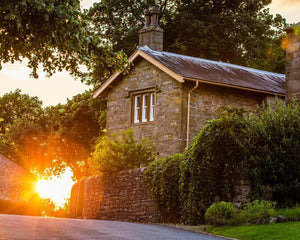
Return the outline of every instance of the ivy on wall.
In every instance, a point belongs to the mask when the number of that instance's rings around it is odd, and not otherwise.
[[[253,185],[253,199],[275,200],[279,205],[290,205],[300,202],[300,114],[299,105],[295,103],[286,106],[278,100],[271,108],[262,107],[259,113],[255,115],[244,109],[225,108],[218,119],[210,120],[196,136],[190,146],[183,154],[171,156],[167,158],[154,161],[147,170],[145,177],[145,183],[150,188],[152,195],[156,202],[158,210],[161,214],[161,221],[178,221],[188,224],[198,224],[204,221],[204,214],[208,207],[215,201],[232,201],[234,196],[234,184],[235,180],[250,178]],[[269,189],[269,194],[265,194],[265,189]]]

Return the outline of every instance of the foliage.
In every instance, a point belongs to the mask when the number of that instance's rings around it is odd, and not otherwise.
[[[295,240],[300,234],[300,222],[286,222],[288,223],[266,224],[262,225],[240,226],[231,227],[227,226],[221,227],[208,228],[207,231],[211,233],[228,237],[241,240],[251,240],[255,239],[274,240],[282,239],[289,240]]]
[[[250,0],[235,1],[229,0],[222,1],[216,0],[189,1],[173,0],[145,1],[115,0],[106,0],[96,3],[89,11],[89,15],[93,23],[94,30],[101,38],[105,39],[111,44],[114,51],[118,51],[123,50],[129,56],[135,49],[138,42],[138,32],[144,25],[143,11],[156,3],[160,9],[160,15],[161,25],[165,32],[164,43],[164,49],[168,51],[187,55],[248,66],[271,71],[285,72],[285,67],[284,60],[285,56],[284,52],[281,48],[281,43],[285,21],[279,14],[273,17],[265,7],[270,4],[271,0],[254,1]],[[94,79],[94,84],[104,80],[103,79]],[[101,72],[101,65],[96,70]]]
[[[262,187],[267,185],[271,188],[273,195],[273,199],[276,200],[279,205],[293,205],[297,202],[300,202],[300,115],[300,109],[298,104],[295,102],[286,107],[283,102],[278,101],[275,102],[273,107],[263,109],[257,117],[253,121],[252,129],[254,134],[252,141],[250,162],[251,166],[251,171],[250,173],[256,197],[261,196]]]
[[[205,218],[208,223],[215,226],[227,225],[232,223],[232,220],[237,212],[237,210],[231,202],[227,202],[221,201],[222,202],[217,202],[212,204],[207,210],[205,214]]]
[[[267,223],[270,217],[270,216],[274,215],[275,211],[275,204],[274,202],[262,200],[263,201],[256,200],[248,204],[243,210],[241,210],[236,218],[237,218],[236,222],[237,224],[248,223]]]
[[[37,136],[40,135],[39,139],[43,138],[42,133],[47,129],[44,113],[42,107],[42,102],[36,97],[31,97],[27,94],[22,94],[18,88],[16,91],[5,94],[0,98],[0,115],[3,117],[4,121],[0,122],[3,141],[0,144],[0,152],[12,160],[24,166],[25,158],[31,161],[34,159],[25,154],[26,150],[30,151],[35,154],[38,154],[38,149],[35,151],[34,147],[40,146]],[[24,149],[25,145],[29,145],[32,147]]]
[[[288,208],[280,209],[276,210],[272,215],[274,217],[278,217],[276,216],[281,215],[285,216],[288,220],[292,220],[296,218],[300,218],[300,209],[299,205],[297,206],[292,208]]]
[[[16,89],[14,92],[10,92],[3,95],[0,99],[0,115],[3,120],[5,120],[0,122],[1,126],[1,132],[4,133],[10,125],[17,121],[23,120],[26,121],[36,121],[39,125],[43,126],[45,121],[44,114],[43,116],[42,102],[36,97],[32,97],[27,94],[22,94],[20,89]]]
[[[219,118],[208,122],[194,139],[192,143],[185,153],[185,158],[182,164],[180,183],[181,193],[180,198],[182,206],[182,222],[189,224],[196,224],[202,221],[206,210],[216,198],[223,201],[232,201],[234,196],[234,191],[233,187],[236,180],[246,177],[247,162],[246,159],[248,152],[247,146],[250,135],[246,132],[249,127],[248,114],[244,109],[234,109],[228,108],[221,114]]]
[[[31,76],[38,78],[37,70],[40,66],[50,76],[57,71],[66,70],[76,77],[80,77],[84,81],[89,81],[90,73],[83,73],[81,66],[85,65],[88,70],[95,69],[95,66],[104,66],[102,73],[107,75],[112,71],[121,69],[126,61],[126,56],[121,52],[113,52],[111,47],[95,33],[91,26],[91,22],[85,11],[83,13],[80,8],[80,0],[67,0],[63,1],[59,0],[13,0],[9,1],[1,1],[0,6],[0,70],[3,63],[21,61],[28,58],[28,65],[32,70]],[[110,70],[105,68],[110,66]]]
[[[74,0],[61,1],[57,0],[15,0],[13,1],[1,1],[0,8],[0,64],[2,63],[19,61],[26,57],[29,60],[28,65],[32,70],[32,76],[37,77],[37,69],[39,64],[42,64],[44,70],[51,76],[57,68],[60,72],[63,68],[74,74],[79,74],[79,65],[86,62],[89,56],[89,46],[92,42],[91,34],[88,30],[88,24],[80,10],[80,0]]]
[[[0,98],[0,115],[4,117],[4,121],[0,122],[2,131],[0,147],[0,152],[9,158],[34,172],[41,174],[60,174],[63,169],[68,166],[72,169],[75,178],[79,179],[84,176],[88,175],[86,161],[88,159],[95,140],[101,134],[105,124],[103,120],[106,104],[104,100],[91,98],[91,92],[87,92],[80,94],[69,100],[67,104],[43,109],[37,97],[31,97],[26,94],[22,94],[20,90],[6,94]]]
[[[69,217],[70,209],[70,201],[68,201],[62,206],[57,207],[54,202],[47,198],[45,199],[40,199],[40,207],[41,215],[45,217],[52,217],[67,218]]]
[[[179,187],[180,167],[180,163],[183,158],[183,154],[177,154],[164,158],[159,158],[152,162],[146,170],[145,173],[145,178],[144,180],[145,186],[151,189],[151,197],[155,200],[157,209],[160,215],[158,220],[165,222],[178,222],[180,218]]]
[[[152,162],[156,158],[153,149],[153,145],[150,144],[149,141],[144,138],[138,143],[134,138],[134,130],[128,130],[126,131],[122,131],[120,137],[117,136],[117,134],[112,134],[110,137],[106,136],[101,137],[96,144],[95,150],[92,154],[92,156],[89,160],[89,166],[95,174],[105,173],[103,174],[115,174],[122,170],[126,170],[140,167],[145,166]]]
[[[203,222],[205,210],[215,201],[232,201],[234,194],[234,185],[236,180],[245,179],[251,179],[253,199],[268,200],[276,201],[279,206],[288,205],[294,205],[299,202],[300,152],[300,131],[299,127],[300,121],[300,108],[296,102],[286,106],[279,100],[270,107],[262,107],[256,116],[243,109],[236,109],[226,108],[219,118],[209,121],[194,139],[189,148],[179,157],[172,156],[167,159],[157,160],[150,166],[146,180],[148,186],[159,208],[167,211],[161,211],[165,218],[176,208],[180,211],[180,222],[190,224],[197,224]],[[270,202],[256,201],[237,217],[233,222],[253,221],[257,217],[254,213],[259,214],[259,221],[265,221],[269,213],[269,209],[274,208]],[[173,170],[168,164],[172,158],[176,159]],[[174,187],[177,183],[179,178],[179,188]],[[179,202],[170,200],[179,198]],[[173,187],[175,191],[170,191]]]

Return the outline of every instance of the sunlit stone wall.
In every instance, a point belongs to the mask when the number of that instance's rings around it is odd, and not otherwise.
[[[37,214],[32,212],[35,208],[35,211],[38,206],[32,206],[35,201],[37,196],[35,190],[35,178],[26,170],[4,156],[0,154],[0,209],[0,213],[10,213],[25,214]],[[24,208],[27,208],[27,205],[30,205],[30,210]]]
[[[149,191],[141,185],[142,183],[144,168],[126,171],[122,171],[116,176],[105,177],[97,176],[91,177],[77,183],[73,186],[71,194],[71,217],[75,217],[92,219],[113,220],[140,222],[155,222],[155,205],[149,195]]]

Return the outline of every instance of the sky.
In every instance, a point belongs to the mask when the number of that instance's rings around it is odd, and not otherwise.
[[[26,93],[32,96],[38,96],[43,102],[43,106],[56,105],[60,103],[63,104],[67,102],[67,99],[71,99],[75,95],[84,92],[90,88],[78,80],[74,80],[67,72],[55,73],[52,77],[48,78],[40,70],[38,79],[31,78],[29,77],[30,69],[26,67],[26,60],[22,63],[8,64],[4,64],[2,70],[0,70],[0,96],[8,92],[13,91],[18,88],[22,90],[22,93]],[[286,19],[288,23],[296,23],[300,22],[300,0],[273,0],[269,7],[272,14],[280,13]],[[83,8],[89,8],[96,0],[82,0],[81,3]]]

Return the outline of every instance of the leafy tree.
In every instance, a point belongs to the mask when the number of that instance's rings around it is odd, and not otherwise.
[[[37,67],[41,63],[44,70],[51,76],[56,69],[60,71],[65,68],[75,75],[79,73],[78,64],[85,63],[89,55],[89,44],[93,42],[88,29],[88,22],[84,17],[80,10],[80,0],[68,0],[64,1],[54,0],[12,0],[8,1],[1,1],[0,6],[0,64],[2,63],[19,61],[26,57],[29,61],[28,65],[32,70],[32,75],[37,78]]]
[[[0,122],[2,131],[0,147],[0,152],[9,158],[34,172],[41,174],[60,174],[67,165],[72,169],[75,178],[79,179],[83,176],[87,175],[86,161],[90,155],[95,139],[101,134],[105,124],[105,100],[91,98],[91,92],[87,92],[80,94],[69,100],[67,104],[43,109],[37,97],[31,97],[26,94],[22,94],[20,90],[6,94],[0,98],[0,115],[4,117],[4,121]]]
[[[271,0],[263,0],[259,1],[251,0],[234,1],[230,0],[221,1],[217,0],[208,1],[208,0],[195,1],[175,0],[162,0],[156,1],[160,8],[161,12],[159,17],[161,21],[161,25],[165,31],[164,38],[164,49],[168,51],[198,57],[248,66],[262,69],[272,71],[284,72],[284,60],[285,55],[280,46],[280,41],[283,35],[282,30],[286,21],[279,15],[273,17],[265,7],[270,4]],[[105,0],[95,4],[89,11],[89,15],[92,19],[95,32],[108,41],[112,46],[114,51],[123,50],[129,56],[136,48],[138,41],[138,30],[144,26],[143,10],[154,4],[154,1],[137,1],[133,2],[129,0]],[[94,79],[94,83],[98,83],[105,80],[101,78]],[[101,65],[97,70],[100,71]]]
[[[121,53],[113,53],[110,47],[103,42],[91,29],[90,22],[85,13],[80,10],[80,0],[9,0],[0,2],[0,70],[3,63],[21,61],[25,58],[29,60],[28,65],[32,70],[31,76],[38,78],[37,70],[40,64],[44,70],[50,76],[56,71],[68,70],[72,75],[88,80],[89,75],[83,74],[80,68],[80,64],[85,64],[88,69],[93,68],[95,59],[97,59],[97,64],[108,65],[113,64],[115,55],[122,60],[123,56]],[[115,69],[121,64],[116,64]]]
[[[92,91],[86,91],[85,93],[79,94],[75,96],[71,99],[64,105],[59,104],[59,105],[46,109],[46,115],[48,119],[48,123],[52,131],[56,131],[60,135],[67,138],[72,139],[88,149],[94,144],[94,140],[101,134],[105,127],[105,123],[106,99],[95,98],[97,99],[92,98]]]
[[[58,162],[64,163],[72,169],[75,178],[79,179],[83,176],[87,175],[87,169],[86,160],[90,157],[90,153],[94,147],[95,141],[102,134],[105,127],[105,117],[106,101],[103,99],[94,99],[91,97],[92,91],[86,91],[85,93],[76,95],[64,105],[58,105],[54,107],[51,107],[46,110],[46,114],[50,131],[54,133],[51,140],[53,149],[52,152],[56,154],[52,158],[58,160]]]
[[[32,97],[27,94],[22,94],[20,89],[18,89],[13,92],[7,93],[3,95],[0,99],[0,115],[3,120],[1,123],[1,132],[5,132],[5,128],[17,121],[23,120],[26,121],[33,121],[37,122],[41,125],[45,125],[45,119],[41,101],[36,97]]]

